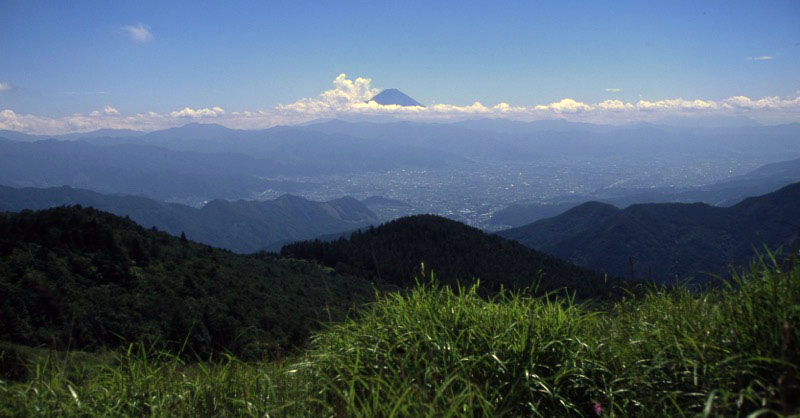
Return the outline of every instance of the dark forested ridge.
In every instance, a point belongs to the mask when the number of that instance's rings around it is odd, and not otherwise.
[[[577,293],[578,297],[605,297],[624,283],[584,269],[558,259],[527,248],[515,242],[491,235],[458,222],[432,215],[417,215],[401,218],[377,227],[354,232],[349,239],[341,238],[332,242],[310,241],[294,243],[283,247],[280,255],[317,261],[342,273],[349,273],[373,279],[378,282],[404,287],[414,284],[415,277],[419,277],[421,262],[427,271],[433,271],[439,282],[449,284],[457,282],[468,283],[476,278],[480,279],[482,290],[496,290],[502,287],[517,289],[539,284],[539,292],[565,288]]]
[[[746,264],[758,249],[783,247],[785,253],[796,251],[800,240],[800,182],[762,196],[752,197],[728,208],[714,207],[702,203],[686,204],[681,203],[637,204],[622,210],[606,204],[591,202],[581,205],[553,218],[546,219],[521,227],[499,232],[501,236],[518,241],[530,247],[564,258],[582,266],[626,277],[672,280],[699,274],[701,278],[709,276],[700,273],[726,274],[729,266]]]
[[[128,216],[142,226],[148,227],[155,226],[177,236],[184,232],[188,239],[243,253],[254,252],[265,249],[278,250],[283,243],[351,230],[378,222],[377,216],[365,206],[353,198],[345,197],[326,202],[317,202],[290,195],[285,195],[273,200],[263,201],[228,201],[220,199],[212,201],[199,209],[184,205],[160,202],[144,197],[100,194],[89,190],[75,189],[69,187],[39,188],[16,188],[0,186],[0,211],[19,211],[25,209],[39,210],[57,206],[78,204],[92,207],[121,216]]]
[[[227,348],[242,356],[263,356],[303,344],[311,330],[321,322],[342,319],[352,306],[372,299],[375,287],[366,280],[334,272],[307,261],[282,259],[266,254],[246,256],[234,254],[137,226],[132,221],[92,209],[77,207],[61,207],[37,212],[0,213],[0,340],[59,348],[94,349],[117,346],[126,342],[151,341],[176,349],[187,339],[187,350],[202,354]]]

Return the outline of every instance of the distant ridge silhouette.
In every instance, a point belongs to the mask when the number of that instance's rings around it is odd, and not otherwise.
[[[425,107],[404,93],[396,89],[385,89],[366,102],[374,101],[382,105],[418,106]]]

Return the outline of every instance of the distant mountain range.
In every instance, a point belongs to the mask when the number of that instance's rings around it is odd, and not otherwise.
[[[79,141],[46,140],[28,143],[0,139],[0,184],[17,187],[46,187],[63,185],[90,189],[100,192],[146,195],[163,200],[194,198],[201,200],[211,197],[224,198],[235,198],[274,187],[270,181],[263,180],[262,176],[273,175],[282,170],[283,164],[268,160],[261,160],[240,154],[224,153],[206,153],[172,150],[150,145],[124,143],[108,145]]]
[[[0,138],[26,142],[48,139],[125,142],[163,146],[172,149],[190,149],[200,152],[254,152],[254,157],[263,158],[263,153],[279,151],[293,141],[310,141],[308,136],[295,136],[302,132],[316,132],[317,137],[338,145],[369,145],[363,141],[347,142],[341,137],[325,137],[318,134],[345,135],[351,141],[355,138],[366,139],[382,139],[384,146],[421,146],[425,149],[436,149],[466,155],[500,146],[492,155],[514,158],[527,157],[533,152],[540,154],[559,152],[581,153],[618,151],[649,154],[685,152],[711,152],[720,155],[730,155],[746,151],[753,156],[764,155],[783,156],[783,159],[800,157],[792,148],[800,132],[800,123],[767,126],[750,123],[741,123],[729,126],[725,124],[712,124],[704,127],[691,124],[681,126],[641,123],[626,125],[599,125],[561,120],[542,120],[527,122],[499,119],[479,119],[448,123],[431,123],[400,121],[386,123],[350,122],[334,119],[292,126],[279,126],[267,129],[253,130],[230,129],[219,125],[191,123],[181,127],[164,129],[147,133],[121,129],[103,129],[91,132],[56,135],[32,135],[14,131],[0,130]],[[373,98],[405,96],[412,103],[420,104],[397,90],[388,88]],[[455,145],[482,145],[478,150],[452,148],[453,141],[460,137],[462,142]],[[387,100],[385,104],[407,105],[398,100],[394,104]],[[522,154],[509,154],[513,151],[528,150]],[[430,138],[441,138],[432,143]]]
[[[238,130],[212,124],[193,124],[146,133],[124,130],[104,130],[55,136],[30,135],[12,131],[0,131],[0,137],[18,141],[35,141],[50,138],[109,144],[130,143],[140,145],[153,145],[173,150],[209,153],[241,153],[255,158],[284,163],[301,171],[369,169],[373,167],[398,166],[410,164],[430,167],[433,162],[440,164],[450,161],[454,157],[503,161],[532,161],[549,156],[584,156],[684,158],[688,156],[762,159],[777,161],[800,157],[800,151],[794,151],[800,132],[800,123],[769,126],[758,125],[701,127],[656,125],[644,123],[616,126],[553,120],[526,122],[497,119],[484,119],[447,123],[392,122],[388,123],[350,122],[335,119],[294,126],[281,126],[259,130]],[[322,161],[303,161],[316,156],[326,156]],[[352,166],[336,166],[343,161],[356,164]],[[434,153],[426,160],[420,152]]]
[[[763,250],[764,245],[773,250],[782,246],[785,253],[796,252],[800,243],[800,183],[794,183],[772,193],[746,199],[730,207],[715,207],[700,203],[669,203],[635,204],[621,210],[607,203],[592,202],[584,203],[557,216],[545,219],[520,227],[498,232],[500,236],[518,241],[530,247],[568,260],[584,267],[624,277],[667,281],[694,276],[702,280],[709,278],[705,273],[725,275],[730,265],[742,265],[752,258],[756,250]]]
[[[703,128],[640,124],[620,126],[597,125],[556,120],[524,122],[495,119],[485,119],[448,123],[394,122],[390,123],[350,122],[335,120],[258,130],[239,130],[211,124],[194,124],[146,133],[124,130],[103,130],[54,137],[32,135],[0,130],[0,152],[0,184],[16,187],[51,187],[64,185],[107,193],[142,195],[160,200],[192,203],[215,199],[250,199],[268,190],[273,195],[311,189],[317,186],[309,177],[380,173],[403,169],[438,170],[458,169],[461,173],[477,172],[482,166],[503,167],[513,164],[545,165],[572,164],[565,175],[572,177],[583,176],[590,183],[600,166],[640,169],[643,161],[659,161],[659,167],[679,167],[690,175],[689,167],[732,166],[741,161],[770,163],[800,157],[800,124]],[[781,185],[767,178],[751,178],[752,185],[730,183],[728,190],[713,191],[663,188],[651,189],[594,183],[584,196],[550,202],[556,204],[601,200],[620,206],[640,202],[701,200],[716,204],[729,204],[748,195],[761,193]],[[551,215],[555,206],[546,208],[544,215]],[[698,184],[702,184],[704,171],[700,170]]]
[[[623,208],[632,204],[677,202],[682,203],[702,202],[715,206],[731,206],[746,198],[771,192],[789,184],[800,181],[800,158],[765,165],[746,174],[708,185],[694,188],[642,190],[617,190],[612,192],[618,196],[595,200]],[[591,199],[578,196],[549,203],[513,204],[495,213],[489,221],[489,225],[496,226],[517,227],[559,214]]]
[[[256,131],[237,131],[214,125],[188,125],[182,128],[155,132],[139,137],[93,138],[70,141],[48,139],[31,142],[14,141],[0,138],[0,184],[18,187],[46,187],[67,185],[101,192],[145,195],[161,200],[206,200],[216,198],[245,198],[269,189],[292,192],[296,183],[290,181],[265,179],[280,176],[306,176],[383,170],[401,167],[430,168],[465,162],[463,158],[436,151],[394,146],[342,135],[331,135],[300,130],[277,130],[260,133]]]
[[[244,253],[262,250],[278,250],[282,244],[355,229],[377,223],[377,216],[360,202],[352,198],[342,198],[326,202],[315,202],[296,196],[286,195],[270,201],[237,201],[213,200],[199,209],[179,204],[159,202],[145,197],[106,195],[87,190],[75,189],[69,187],[47,188],[15,188],[0,186],[0,211],[16,212],[25,209],[39,210],[57,206],[81,204],[122,216],[129,216],[132,220],[145,227],[153,226],[177,236],[183,233],[191,240]]]
[[[137,138],[116,138],[113,142],[122,142],[151,145],[173,150],[209,153],[236,153],[273,162],[280,162],[276,171],[281,174],[294,175],[312,175],[361,172],[407,167],[429,168],[463,162],[463,158],[442,150],[434,150],[429,147],[404,143],[378,142],[350,134],[320,132],[303,127],[278,127],[261,130],[235,130],[212,124],[189,124],[181,127],[152,132]],[[95,138],[94,142],[109,142]]]
[[[551,120],[524,122],[499,119],[484,119],[449,123],[394,122],[390,123],[351,122],[333,120],[293,128],[332,134],[341,134],[380,141],[385,144],[403,144],[453,153],[472,160],[517,161],[530,162],[552,157],[565,158],[604,157],[610,161],[623,158],[637,158],[680,159],[705,157],[762,159],[777,161],[800,157],[800,149],[795,151],[800,133],[800,123],[770,126],[697,128],[644,124],[614,126]]]

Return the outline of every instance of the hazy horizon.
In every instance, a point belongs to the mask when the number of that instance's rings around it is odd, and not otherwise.
[[[198,122],[217,123],[230,128],[255,129],[332,118],[372,120],[452,121],[481,118],[500,118],[525,121],[556,119],[603,124],[735,118],[747,118],[766,125],[800,122],[800,6],[795,2],[696,4],[692,2],[588,4],[561,3],[451,4],[274,4],[247,2],[234,7],[215,5],[199,8],[186,4],[88,2],[64,7],[60,3],[10,1],[0,17],[0,48],[4,60],[0,70],[0,129],[51,135],[108,128],[150,131]],[[367,100],[388,87],[398,89],[426,107],[382,105]]]

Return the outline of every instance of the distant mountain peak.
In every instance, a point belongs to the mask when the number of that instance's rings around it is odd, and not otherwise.
[[[191,122],[175,128],[175,129],[190,130],[206,129],[225,130],[229,130],[231,129],[222,125],[214,123],[207,123]]]
[[[395,89],[385,89],[366,102],[373,101],[379,104],[384,105],[414,106],[424,107],[424,106],[399,90]]]

